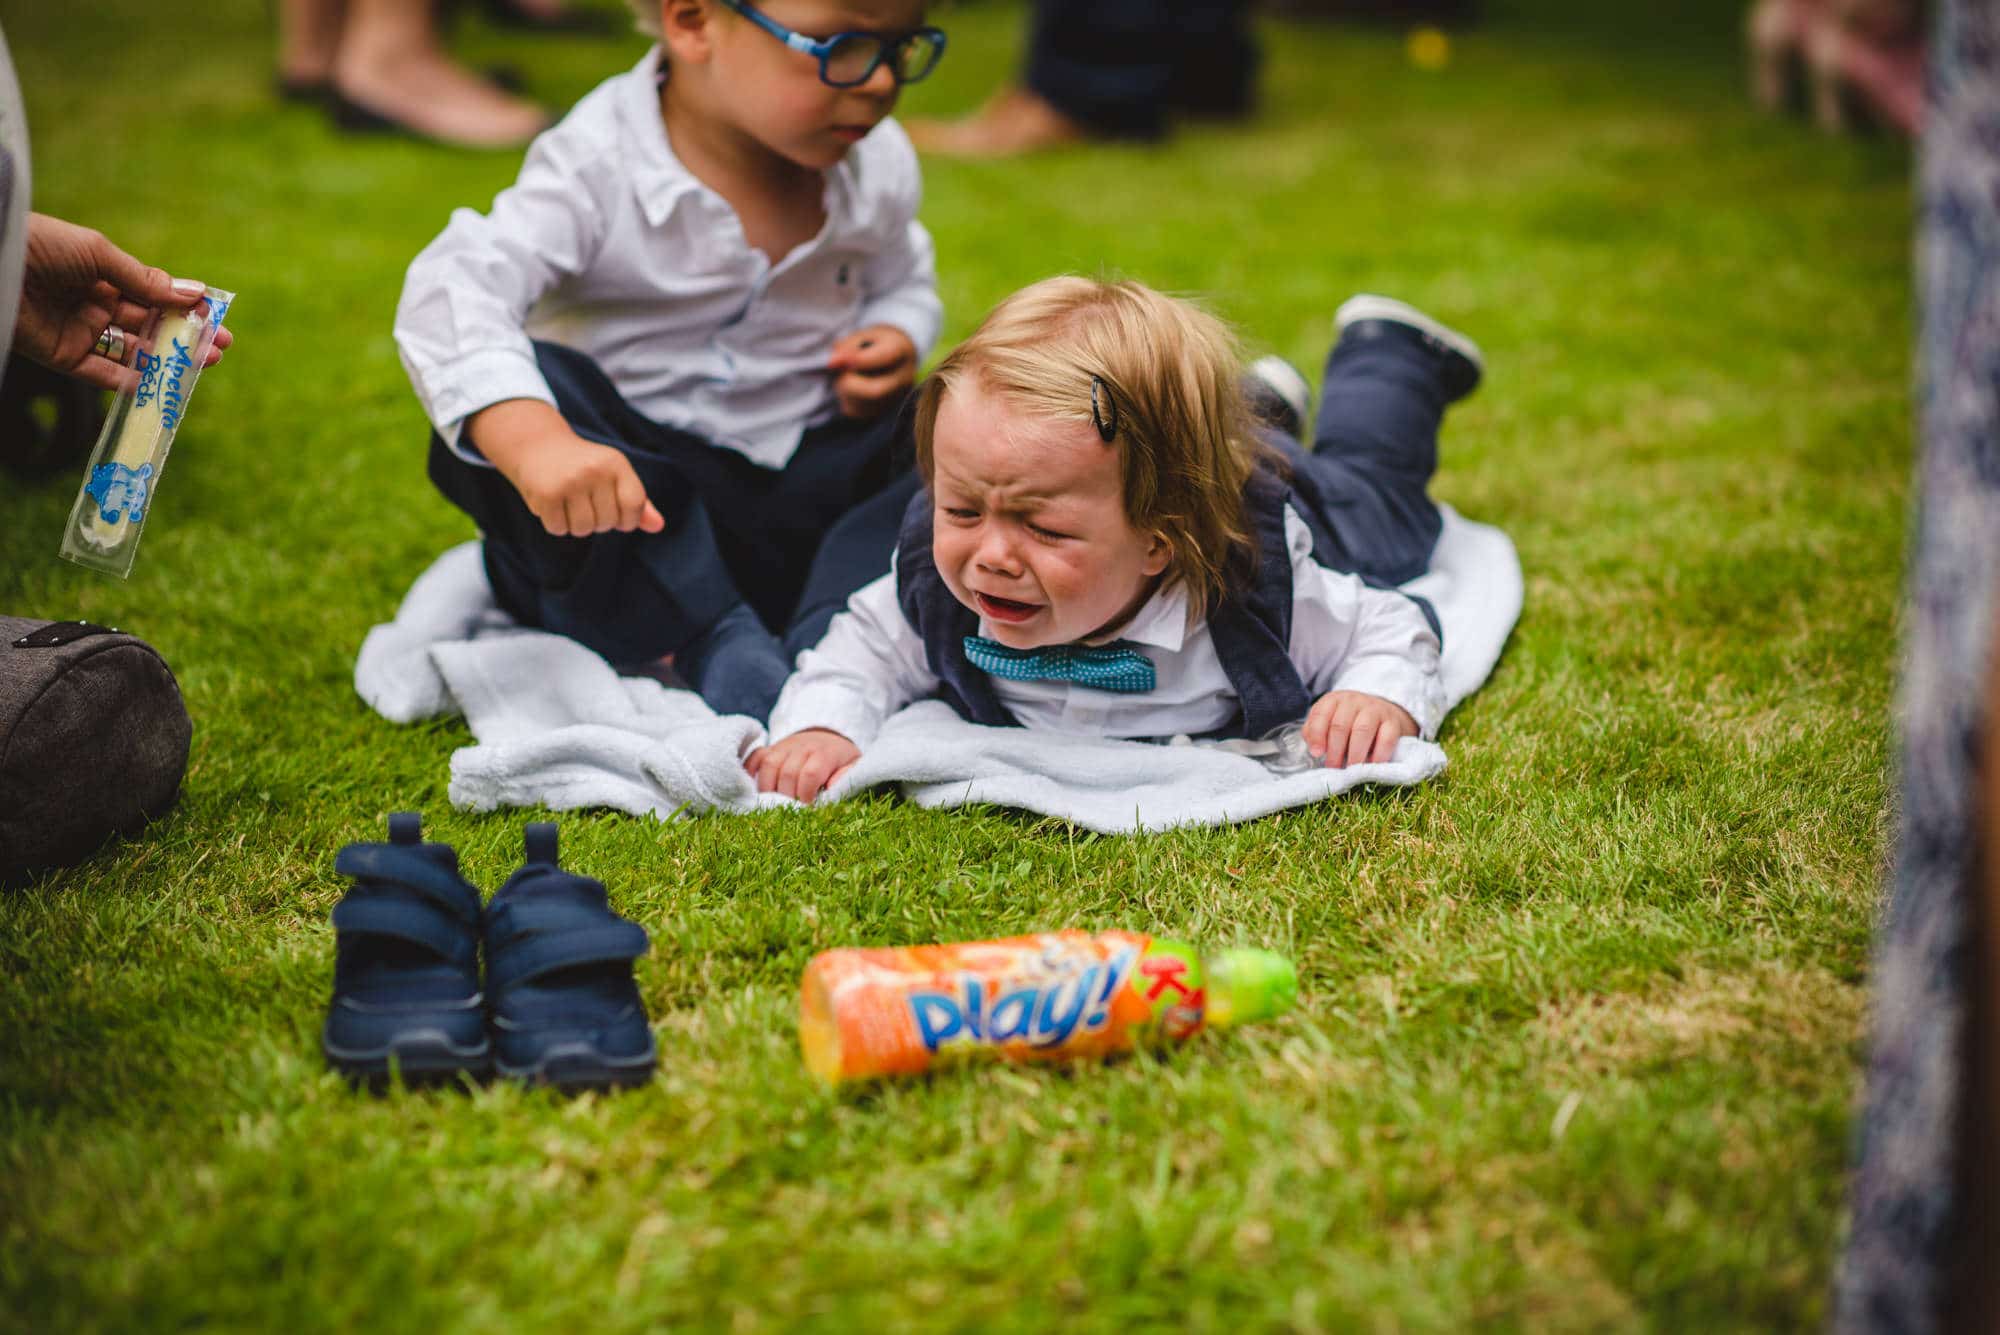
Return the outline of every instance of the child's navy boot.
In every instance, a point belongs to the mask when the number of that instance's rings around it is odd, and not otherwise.
[[[338,940],[334,984],[322,1041],[328,1063],[353,1081],[380,1082],[394,1069],[410,1084],[444,1080],[462,1073],[485,1075],[490,1053],[479,974],[480,896],[459,874],[455,851],[449,845],[421,842],[421,819],[414,811],[389,817],[389,843],[350,843],[337,854],[336,870],[355,882],[331,913]]]
[[[1434,358],[1447,405],[1464,398],[1478,386],[1483,376],[1483,355],[1472,339],[1397,299],[1373,294],[1359,294],[1346,300],[1336,311],[1335,322],[1339,339],[1376,337],[1388,333],[1413,338]]]
[[[539,822],[525,827],[526,862],[495,895],[485,910],[485,938],[491,1031],[496,1071],[505,1077],[572,1090],[645,1084],[656,1065],[656,1046],[630,965],[650,947],[645,929],[611,911],[603,883],[558,868],[556,824]]]

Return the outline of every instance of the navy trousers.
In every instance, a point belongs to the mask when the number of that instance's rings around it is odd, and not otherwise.
[[[1294,494],[1315,537],[1315,554],[1324,565],[1358,574],[1371,584],[1391,587],[1426,572],[1442,526],[1441,514],[1427,491],[1438,464],[1438,435],[1448,402],[1438,354],[1411,328],[1395,323],[1371,321],[1351,326],[1329,354],[1309,452],[1288,441],[1277,442],[1292,466]]]
[[[1170,112],[1224,117],[1246,114],[1252,105],[1259,53],[1250,31],[1246,0],[1037,0],[1032,20],[1024,81],[1027,87],[1097,135],[1154,139],[1164,133]]]
[[[631,463],[667,526],[658,534],[610,532],[583,537],[551,536],[498,470],[466,462],[432,435],[428,472],[440,491],[473,518],[483,532],[486,569],[498,601],[518,621],[572,637],[617,664],[646,663],[689,644],[742,602],[793,651],[815,642],[852,591],[889,570],[902,510],[918,487],[905,411],[863,421],[841,418],[809,429],[784,469],[769,469],[690,433],[656,424],[628,404],[592,359],[572,349],[538,341],[536,356],[564,418],[581,437],[618,449]]]

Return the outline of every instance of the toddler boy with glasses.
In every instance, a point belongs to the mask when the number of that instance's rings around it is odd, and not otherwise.
[[[494,595],[519,622],[571,636],[621,666],[656,671],[666,662],[720,712],[766,717],[798,648],[813,643],[850,593],[886,570],[903,507],[917,488],[898,411],[942,322],[930,238],[915,218],[921,189],[915,153],[890,115],[902,85],[927,76],[944,50],[944,34],[922,24],[926,0],[632,0],[639,27],[658,41],[634,70],[607,80],[532,145],[518,179],[485,214],[462,208],[411,265],[394,326],[401,357],[432,424],[430,477],[478,523]]]

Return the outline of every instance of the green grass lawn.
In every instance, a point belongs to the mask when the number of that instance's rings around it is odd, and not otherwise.
[[[1161,148],[1084,148],[1025,163],[932,166],[925,198],[954,339],[1006,291],[1057,270],[1112,271],[1208,298],[1259,346],[1316,366],[1338,301],[1358,289],[1399,294],[1472,333],[1489,353],[1488,384],[1450,419],[1439,495],[1515,536],[1528,577],[1527,611],[1494,677],[1445,727],[1446,776],[1222,830],[1110,839],[1001,811],[922,812],[884,795],[798,813],[660,824],[595,812],[564,817],[565,852],[653,934],[639,977],[663,1050],[657,1081],[634,1096],[566,1101],[507,1088],[357,1098],[323,1070],[316,1039],[331,976],[334,851],[414,807],[488,890],[518,863],[523,813],[474,817],[447,806],[447,755],[470,739],[459,722],[400,728],[372,716],[349,685],[354,650],[431,558],[472,531],[423,479],[423,424],[388,333],[404,266],[458,205],[485,206],[517,160],[334,135],[313,112],[274,105],[264,4],[0,1],[29,104],[39,208],[100,226],[140,255],[237,291],[237,349],[202,381],[128,583],[56,558],[76,476],[31,488],[0,475],[0,612],[112,622],[151,638],[176,669],[197,729],[181,806],[145,838],[0,898],[0,1326],[39,1331],[176,1328],[449,1330],[781,1326],[1404,1328],[1800,1328],[1822,1318],[1839,1226],[1870,932],[1888,831],[1887,741],[1909,452],[1909,150],[1891,142],[1835,142],[1753,112],[1740,94],[1736,4],[1497,0],[1442,74],[1416,71],[1390,30],[1269,25],[1264,108],[1247,128],[1192,127]],[[796,978],[819,948],[983,937],[1057,926],[1126,927],[1292,950],[1305,988],[1297,1015],[1156,1059],[1072,1070],[986,1070],[835,1097],[810,1083],[793,1040]],[[974,2],[944,12],[952,54],[906,113],[969,110],[1014,63],[1022,10]],[[506,38],[469,24],[461,51],[526,66],[537,95],[564,105],[639,56],[637,41]]]

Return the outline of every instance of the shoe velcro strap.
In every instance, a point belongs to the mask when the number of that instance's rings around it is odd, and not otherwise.
[[[488,906],[486,917],[486,937],[490,948],[504,948],[515,939],[535,934],[564,932],[597,925],[607,921],[625,921],[611,910],[602,888],[591,883],[597,893],[588,899],[569,895],[543,893],[539,888],[534,896],[508,897]]]
[[[401,846],[354,844],[341,848],[334,867],[338,873],[360,880],[367,880],[415,891],[455,918],[468,923],[477,921],[477,895],[453,872]]]
[[[396,938],[430,950],[453,964],[467,965],[476,957],[477,941],[463,921],[425,900],[351,895],[335,905],[331,922],[340,934],[358,933]]]
[[[529,865],[516,872],[494,897],[488,908],[489,917],[500,910],[517,911],[531,905],[548,905],[552,912],[583,913],[594,918],[610,912],[608,892],[602,881],[542,865]]]
[[[650,943],[644,929],[627,920],[613,918],[594,925],[535,935],[497,949],[488,949],[488,986],[490,994],[552,972],[581,965],[635,960],[647,952]]]

